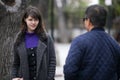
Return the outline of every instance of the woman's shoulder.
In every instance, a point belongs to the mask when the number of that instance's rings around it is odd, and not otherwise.
[[[48,43],[51,42],[53,42],[53,39],[50,34],[46,33],[48,34],[46,34]]]
[[[23,42],[21,41],[25,38],[24,37],[21,31],[18,31],[15,36],[14,41],[14,45],[17,45],[21,43],[19,42]]]

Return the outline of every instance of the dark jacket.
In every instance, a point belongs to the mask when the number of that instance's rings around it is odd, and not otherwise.
[[[37,80],[54,80],[55,73],[56,61],[54,46],[52,41],[50,37],[48,35],[47,40],[47,42],[46,43],[40,40],[39,41],[37,48],[37,52],[36,56],[37,60],[37,73],[36,71],[37,75],[36,73]],[[25,46],[25,42],[23,41],[22,40],[18,46],[14,46],[14,60],[12,70],[12,78],[19,77],[23,77],[24,80],[29,80],[29,71],[27,54]]]
[[[119,80],[120,76],[120,48],[117,42],[108,35],[104,30],[105,29],[92,29],[92,31],[86,33],[80,36],[79,36],[75,39],[73,41],[71,45],[71,47],[69,51],[68,58],[67,56],[66,62],[64,66],[64,68],[65,80]]]

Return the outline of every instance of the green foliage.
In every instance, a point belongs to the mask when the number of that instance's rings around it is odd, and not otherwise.
[[[120,16],[120,0],[112,0],[112,5],[109,6],[105,5],[105,0],[99,0],[100,4],[101,5],[102,5],[108,9],[110,6],[112,10],[112,13],[115,17]]]
[[[116,16],[120,16],[120,0],[113,0],[113,4],[114,14]]]
[[[84,12],[87,5],[87,3],[83,0],[71,0],[73,1],[69,4],[65,6],[64,11],[64,12],[70,16],[71,15],[74,17],[80,17],[80,18],[84,16]]]
[[[101,5],[105,5],[105,0],[99,0],[99,2]]]

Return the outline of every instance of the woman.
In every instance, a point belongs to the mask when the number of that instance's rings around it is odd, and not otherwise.
[[[12,70],[12,80],[54,80],[55,71],[56,61],[55,52],[54,48],[53,43],[50,37],[46,34],[45,29],[42,24],[42,19],[41,15],[39,11],[36,7],[30,6],[25,10],[25,11],[22,18],[22,23],[21,30],[18,34],[14,44],[14,51],[13,49],[14,54],[14,58]]]

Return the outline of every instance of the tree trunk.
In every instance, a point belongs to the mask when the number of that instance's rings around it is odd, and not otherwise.
[[[67,28],[66,22],[65,24],[65,19],[63,11],[63,4],[61,0],[56,0],[57,13],[58,21],[58,35],[60,42],[67,43],[68,41],[68,32],[66,26]]]

